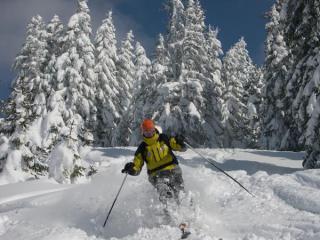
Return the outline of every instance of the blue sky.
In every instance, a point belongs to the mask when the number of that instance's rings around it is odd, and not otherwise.
[[[206,18],[206,23],[219,28],[219,33],[218,37],[221,42],[225,52],[236,42],[243,36],[247,42],[250,55],[255,63],[260,65],[263,63],[264,55],[265,26],[266,22],[264,15],[271,7],[275,0],[200,0],[205,12]],[[10,90],[10,84],[15,75],[11,70],[11,66],[15,56],[19,51],[24,41],[25,37],[26,26],[33,15],[40,14],[48,23],[54,14],[58,14],[62,20],[66,23],[71,15],[75,12],[76,6],[76,0],[1,0],[0,17],[0,99],[4,99],[8,97]],[[92,24],[94,32],[101,22],[105,15],[109,10],[113,10],[115,23],[119,41],[124,37],[126,32],[132,29],[138,41],[142,42],[143,46],[147,49],[148,54],[151,55],[158,33],[165,33],[167,24],[167,16],[163,6],[166,0],[89,0],[88,4],[91,11]]]

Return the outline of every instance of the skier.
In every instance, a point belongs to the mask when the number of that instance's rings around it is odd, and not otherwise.
[[[181,168],[179,167],[177,159],[171,150],[178,151],[186,151],[186,146],[184,143],[184,138],[181,134],[174,137],[169,137],[165,134],[160,134],[156,128],[152,119],[145,119],[141,125],[141,130],[143,137],[143,141],[139,146],[135,154],[133,162],[127,163],[122,171],[124,173],[135,176],[139,175],[145,162],[147,166],[149,181],[157,190],[159,194],[159,200],[166,205],[168,199],[175,199],[178,204],[179,202],[179,193],[184,190],[184,181],[183,181]]]

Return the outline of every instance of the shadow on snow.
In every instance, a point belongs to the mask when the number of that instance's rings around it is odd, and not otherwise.
[[[281,174],[279,175],[295,173],[294,172],[303,170],[303,168],[290,168],[281,166],[277,166],[272,164],[244,160],[226,159],[224,163],[222,163],[214,162],[215,165],[225,171],[236,171],[241,170],[246,171],[248,175],[252,175],[258,172],[259,171],[264,171],[268,173],[269,175],[276,174]],[[180,163],[187,166],[191,167],[195,167],[204,166],[211,169],[215,171],[220,171],[207,162],[202,159],[203,158],[196,157],[191,160],[184,160],[179,157]]]
[[[259,150],[261,151],[246,151],[246,152],[259,155],[270,157],[280,158],[284,158],[292,160],[302,161],[305,153],[303,152],[291,152],[269,151]]]
[[[133,147],[132,149],[125,147],[114,147],[110,148],[93,148],[94,151],[98,151],[103,152],[103,156],[115,158],[119,158],[123,157],[132,156],[133,158],[135,151],[135,150]]]

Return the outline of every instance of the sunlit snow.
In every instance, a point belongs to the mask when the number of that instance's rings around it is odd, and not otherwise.
[[[81,184],[58,184],[51,179],[44,178],[39,180],[8,184],[0,186],[0,240],[43,240],[64,239],[87,240],[104,239],[121,240],[179,239],[180,231],[177,226],[179,220],[188,222],[192,233],[188,238],[195,240],[241,239],[246,240],[279,239],[320,239],[320,204],[318,200],[320,196],[320,174],[318,170],[302,170],[301,165],[303,153],[231,149],[199,149],[203,155],[216,161],[218,166],[224,169],[257,197],[251,196],[223,174],[218,172],[190,150],[179,155],[187,192],[185,198],[193,198],[193,208],[182,204],[181,209],[172,210],[173,221],[167,222],[155,191],[148,181],[145,168],[139,177],[129,176],[114,208],[106,227],[102,228],[103,222],[124,177],[121,171],[124,164],[132,159],[135,148],[98,148],[87,152],[86,159],[94,161],[99,170],[89,183]]]

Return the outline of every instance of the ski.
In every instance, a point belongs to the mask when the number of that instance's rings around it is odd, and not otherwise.
[[[182,223],[179,225],[179,229],[180,229],[182,234],[180,239],[184,239],[188,238],[188,237],[191,233],[189,230],[188,232],[187,225],[186,223]]]

